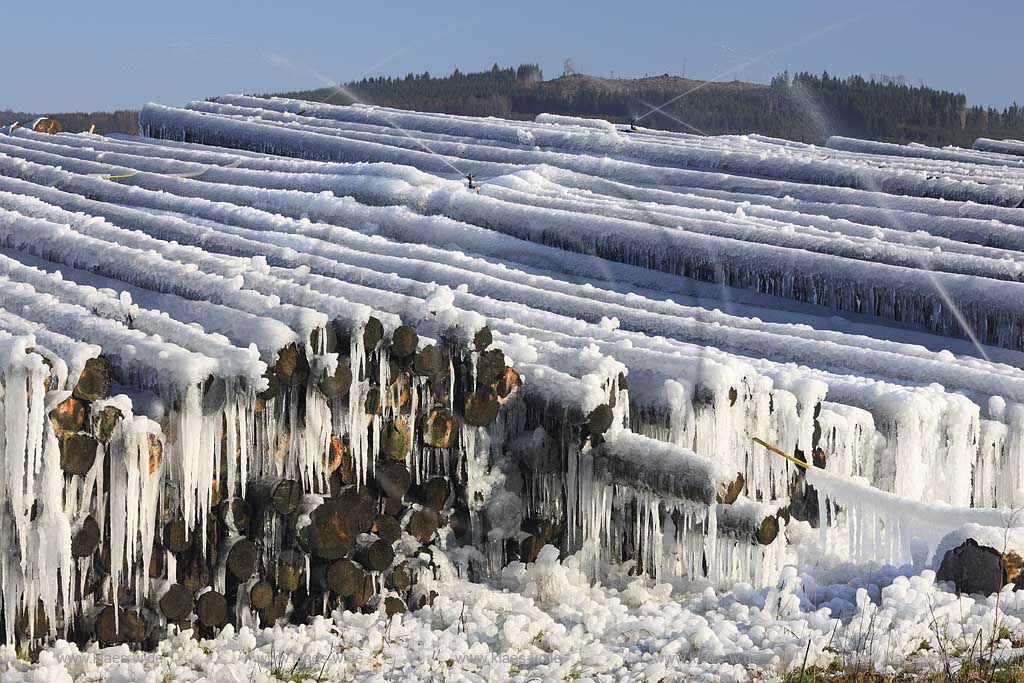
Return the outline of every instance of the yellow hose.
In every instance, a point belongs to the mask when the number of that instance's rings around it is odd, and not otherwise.
[[[797,459],[793,456],[757,437],[752,437],[753,441],[761,445],[770,451],[779,455],[800,467],[808,470],[812,466],[807,463]]]

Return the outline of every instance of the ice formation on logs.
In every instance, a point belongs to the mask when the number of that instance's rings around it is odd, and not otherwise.
[[[4,641],[13,644],[56,635],[105,643],[152,644],[167,623],[204,629],[312,619],[339,606],[405,611],[434,601],[437,572],[453,571],[465,580],[498,575],[512,561],[553,563],[551,546],[585,559],[579,570],[596,577],[622,561],[651,576],[770,586],[801,544],[820,537],[852,560],[928,565],[941,544],[963,529],[1014,525],[1010,509],[1024,502],[1024,165],[1011,143],[979,142],[975,150],[935,149],[834,138],[823,148],[753,136],[696,137],[547,114],[526,123],[231,95],[179,109],[149,104],[141,114],[142,136],[47,135],[20,128],[0,137],[0,532],[9,551],[0,565]],[[806,470],[755,445],[758,436],[811,466]]]

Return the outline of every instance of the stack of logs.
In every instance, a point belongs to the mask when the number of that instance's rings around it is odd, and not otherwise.
[[[267,374],[269,386],[255,401],[255,411],[282,411],[298,400],[300,415],[307,385],[313,384],[332,406],[334,425],[347,424],[353,381],[367,382],[362,408],[363,420],[348,429],[364,429],[377,457],[362,474],[351,449],[353,433],[334,433],[324,464],[329,475],[310,484],[278,476],[259,476],[229,491],[223,474],[212,482],[213,514],[206,515],[205,528],[190,528],[169,496],[164,496],[148,568],[128,556],[118,586],[111,585],[110,525],[90,516],[73,530],[72,550],[82,576],[76,583],[75,614],[59,616],[70,639],[152,648],[171,624],[210,637],[225,625],[269,625],[285,620],[299,623],[337,609],[384,610],[389,616],[430,604],[439,548],[486,539],[487,521],[471,514],[473,492],[468,487],[466,429],[493,425],[505,403],[514,399],[522,381],[484,327],[469,343],[447,340],[424,344],[413,327],[401,326],[390,333],[373,317],[361,330],[362,346],[354,345],[344,331],[328,326],[325,339],[313,338],[309,347],[341,356],[335,372],[316,378],[304,348],[287,346]],[[68,480],[89,474],[122,415],[107,401],[116,372],[103,357],[89,361],[72,394],[48,414],[61,446],[61,464]],[[584,415],[543,405],[527,406],[525,427],[590,445],[611,463],[616,457],[614,443],[603,438],[613,424],[614,382],[607,403]],[[519,532],[505,539],[502,560],[533,561],[545,544],[567,548],[565,504],[524,514]],[[779,531],[775,515],[752,520],[736,502],[744,483],[741,477],[718,493],[720,527],[749,543],[771,543]],[[532,476],[565,476],[564,455],[552,442],[548,455],[533,453],[525,459],[512,455],[525,483]],[[212,378],[206,383],[204,403],[222,404],[223,381]],[[162,454],[160,439],[150,442],[151,471],[158,471]],[[33,630],[37,637],[48,632],[49,624],[38,609]],[[354,348],[366,349],[360,364],[345,356]],[[29,632],[26,615],[19,615],[19,640]],[[127,579],[148,572],[148,582]]]
[[[213,482],[214,514],[208,515],[205,529],[190,528],[176,511],[164,510],[148,570],[152,595],[136,596],[124,586],[110,587],[109,527],[103,530],[91,515],[73,536],[73,555],[89,564],[83,592],[75,596],[80,606],[93,605],[69,630],[76,640],[152,647],[170,623],[208,636],[228,623],[269,625],[285,619],[299,622],[336,609],[365,610],[383,607],[389,615],[432,602],[433,592],[417,589],[417,578],[433,567],[434,542],[444,533],[457,542],[470,542],[471,534],[460,439],[460,422],[474,428],[490,425],[522,382],[499,349],[492,348],[488,329],[478,332],[470,346],[422,344],[415,329],[403,325],[388,336],[379,320],[371,318],[361,332],[366,353],[361,380],[370,380],[363,408],[368,438],[376,443],[377,457],[362,482],[350,451],[350,434],[334,434],[328,459],[329,483],[305,491],[300,481],[270,475],[248,481],[243,491],[228,492],[223,478]],[[60,441],[65,476],[86,476],[116,426],[119,415],[115,408],[94,409],[94,403],[109,396],[112,382],[110,365],[101,358],[89,362],[72,396],[54,408],[49,417]],[[306,383],[313,381],[335,410],[348,411],[353,364],[345,356],[351,340],[330,326],[325,340],[313,339],[311,345],[342,356],[335,373],[316,378],[304,350],[295,344],[285,348],[268,374],[269,386],[256,401],[255,411],[278,410],[303,394]],[[436,474],[420,475],[410,468],[415,450]],[[380,363],[388,363],[388,385],[379,387]],[[209,402],[220,384],[212,378],[204,389]],[[35,633],[46,633],[45,617],[38,617]],[[160,459],[160,442],[153,440],[151,458]],[[543,534],[544,542],[558,541],[551,533]]]

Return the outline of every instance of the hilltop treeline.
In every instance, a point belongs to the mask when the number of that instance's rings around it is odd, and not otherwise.
[[[440,78],[427,72],[399,77],[371,77],[339,87],[283,93],[279,96],[345,105],[357,101],[409,109],[468,115],[531,119],[541,112],[596,117],[622,122],[636,120],[645,127],[712,134],[756,133],[819,144],[832,134],[894,142],[969,146],[977,137],[1024,139],[1024,108],[1015,104],[1003,110],[969,105],[964,94],[907,84],[900,79],[853,76],[842,78],[823,73],[779,74],[770,84],[705,82],[666,75],[639,79],[608,79],[574,73],[546,81],[538,64],[502,68],[496,64],[489,70],[472,73],[456,71]],[[111,113],[55,113],[68,131],[81,131],[96,123],[96,132],[137,132],[137,111],[118,111]],[[0,112],[0,125],[15,120],[31,120],[32,114]]]
[[[517,68],[493,66],[489,71],[436,77],[427,72],[399,77],[375,77],[348,84],[345,88],[290,92],[282,96],[341,104],[359,101],[397,107],[457,114],[528,118],[544,112],[605,118],[625,122],[641,117],[640,125],[684,132],[702,131],[709,134],[758,133],[809,142],[823,142],[828,135],[837,134],[895,142],[970,145],[977,137],[1024,138],[1024,108],[1016,104],[1004,110],[969,105],[964,94],[905,84],[899,79],[830,76],[808,73],[780,74],[768,85],[737,82],[714,83],[664,76],[639,79],[605,79],[584,75],[569,75],[544,82],[539,66],[525,63]],[[687,92],[660,111],[647,112]]]

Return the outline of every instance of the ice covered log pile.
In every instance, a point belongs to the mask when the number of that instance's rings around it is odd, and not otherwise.
[[[1018,156],[1024,156],[1024,141],[1012,140],[995,140],[984,138],[978,138],[973,145],[973,148],[978,150]]]
[[[406,302],[431,298],[436,284],[450,287],[454,305],[490,318],[492,329],[563,349],[592,347],[625,363],[632,371],[630,428],[710,456],[737,459],[758,500],[789,497],[785,474],[750,452],[749,436],[771,431],[771,439],[788,451],[812,452],[822,437],[836,453],[835,467],[867,476],[876,484],[912,498],[935,497],[954,503],[1012,504],[1021,482],[1018,403],[1023,395],[1018,354],[988,347],[982,359],[973,344],[863,323],[837,325],[832,308],[788,304],[780,309],[778,298],[701,285],[656,271],[553,248],[445,216],[423,216],[414,200],[421,188],[440,188],[454,202],[529,184],[529,202],[551,201],[593,211],[636,215],[646,220],[674,220],[680,201],[699,203],[702,216],[730,205],[730,201],[692,197],[555,171],[494,179],[477,194],[461,183],[404,168],[301,161],[149,140],[118,140],[19,133],[0,142],[0,183],[23,213],[100,229],[77,214],[87,213],[157,238],[248,257],[272,258],[272,269],[350,299],[367,296],[364,287],[402,291]],[[1012,254],[971,243],[889,230],[885,234],[979,255],[998,252],[1002,269],[1012,262]],[[815,224],[819,216],[765,207],[777,225]],[[869,236],[875,228],[827,218],[824,223]],[[742,303],[727,315],[708,304],[721,295]],[[949,295],[927,272],[917,291]],[[410,206],[376,205],[382,192],[409,200]],[[117,236],[145,249],[160,244],[134,234]],[[398,314],[422,317],[422,307],[401,305],[393,296]],[[956,275],[981,289],[991,279]],[[730,213],[760,210],[745,199]],[[452,243],[485,257],[471,257],[448,248]],[[998,464],[1007,467],[1010,477],[991,477]],[[180,215],[200,217],[203,223],[183,225]],[[918,474],[938,462],[933,479]],[[543,232],[559,238],[561,223]],[[316,273],[294,272],[311,262]],[[819,406],[826,394],[833,409]]]
[[[1018,209],[1024,199],[1024,169],[960,161],[863,154],[750,136],[705,137],[569,123],[561,119],[526,122],[426,114],[363,106],[342,107],[289,100],[226,96],[214,102],[196,102],[184,110],[148,105],[140,116],[144,132],[155,137],[199,142],[322,161],[395,163],[449,178],[472,174],[482,186],[479,193],[456,192],[454,186],[403,177],[387,184],[369,184],[349,174],[321,173],[310,166],[298,184],[271,186],[330,192],[373,204],[404,205],[421,214],[451,217],[495,232],[632,265],[829,308],[870,315],[1016,349],[1024,348],[1024,314],[999,292],[1020,288],[1020,256],[976,249],[969,227],[987,233],[1002,231],[989,220],[1007,223],[1008,242],[1019,238],[1024,221]],[[250,174],[241,170],[217,170],[214,177],[245,184]],[[931,228],[927,216],[970,218],[970,224],[943,222]],[[555,180],[539,184],[532,180],[531,170]],[[516,178],[494,178],[518,173],[530,181],[525,188]],[[990,278],[1008,281],[997,289],[989,285]],[[266,160],[242,164],[272,167]]]
[[[63,385],[43,387],[47,419],[26,412],[21,430],[58,445],[60,511],[41,504],[29,523],[65,523],[68,544],[84,509],[91,517],[70,574],[45,570],[52,584],[4,573],[5,638],[19,641],[34,604],[43,606],[33,631],[111,642],[149,642],[170,623],[210,632],[221,625],[305,621],[343,605],[354,610],[402,610],[430,602],[439,562],[475,580],[514,560],[532,561],[546,544],[591,557],[594,567],[623,560],[654,576],[769,584],[788,557],[791,524],[849,536],[850,557],[909,562],[965,523],[998,524],[996,506],[1020,505],[1024,492],[1024,381],[1018,314],[1024,219],[1012,205],[1018,181],[1012,167],[934,169],[863,156],[848,170],[844,156],[752,137],[704,140],[548,116],[534,123],[472,119],[360,107],[288,111],[291,103],[240,100],[179,111],[150,106],[145,130],[178,140],[16,132],[0,137],[0,329],[83,387],[109,384],[110,399]],[[824,470],[809,472],[752,444],[755,435]],[[130,440],[104,437],[130,419]]]
[[[150,135],[209,142],[241,149],[236,153],[145,139],[93,142],[61,140],[62,150],[22,134],[11,152],[28,163],[61,164],[88,173],[116,172],[117,164],[145,170],[124,180],[138,198],[142,189],[184,191],[209,200],[252,205],[300,219],[351,226],[411,246],[387,247],[395,257],[427,259],[410,277],[450,277],[449,265],[464,271],[450,281],[454,286],[471,277],[470,291],[597,323],[615,320],[616,329],[588,331],[606,351],[643,375],[630,392],[632,429],[708,453],[739,452],[759,500],[789,495],[749,453],[745,436],[775,422],[788,450],[812,451],[815,433],[841,454],[835,465],[909,498],[936,497],[955,504],[1014,504],[1022,483],[1019,464],[1019,355],[977,350],[987,343],[1019,350],[1023,328],[1017,298],[1002,295],[1019,287],[1024,211],[1013,207],[1022,182],[1021,168],[957,159],[921,159],[820,149],[757,136],[709,139],[547,118],[532,123],[421,114],[376,107],[337,107],[284,100],[231,97],[179,111],[153,105],[142,114],[143,127]],[[853,329],[830,320],[837,309],[897,321],[906,333],[870,324]],[[815,381],[828,388],[830,429],[813,430],[819,401]],[[700,160],[749,157],[752,149],[763,163],[736,170]],[[472,266],[442,253],[452,242],[489,260]],[[697,360],[684,382],[664,371],[681,354]],[[825,166],[878,182],[842,184],[834,173],[808,174]],[[733,316],[707,310],[718,297],[744,303]],[[1006,362],[953,365],[947,351]],[[476,191],[450,178],[460,171],[476,173]],[[752,358],[750,370],[724,357],[706,347]],[[327,163],[321,160],[402,162],[424,172],[386,164]],[[250,150],[279,153],[316,161],[261,157]],[[921,326],[968,343],[919,334]],[[521,273],[523,263],[544,270],[542,278]],[[579,332],[561,327],[559,344]],[[1009,193],[1007,203],[990,194],[1001,187]],[[301,234],[323,236],[319,229],[300,226]],[[195,174],[196,184],[167,174]],[[694,409],[671,411],[680,399]],[[1004,466],[1010,477],[991,476]],[[637,345],[629,332],[647,336]]]
[[[447,534],[470,534],[476,517],[468,513],[466,469],[489,449],[465,447],[486,436],[523,382],[482,326],[469,341],[450,328],[443,342],[421,337],[391,315],[370,316],[356,303],[330,318],[224,280],[217,296],[202,291],[205,271],[189,267],[191,290],[169,272],[157,287],[160,262],[154,252],[123,252],[108,242],[107,264],[121,267],[122,282],[68,267],[65,274],[40,268],[42,261],[16,251],[4,256],[0,319],[4,474],[4,534],[13,549],[2,566],[4,633],[8,643],[54,634],[141,645],[161,636],[165,622],[211,630],[228,622],[269,624],[286,616],[300,620],[342,603],[355,610],[377,602],[391,613],[432,599],[416,578],[430,569],[430,543]],[[50,223],[7,215],[8,237],[19,234],[45,242]],[[213,332],[173,317],[189,310]],[[263,304],[262,315],[245,312],[245,301]],[[89,260],[89,242],[81,242],[77,257]],[[75,281],[71,278],[120,287],[120,292]],[[131,299],[132,292],[154,307],[146,309]],[[133,409],[147,411],[153,419],[133,416]],[[227,337],[253,341],[247,349]],[[197,297],[188,301],[161,289]]]
[[[209,634],[222,626],[307,620],[335,609],[403,611],[431,602],[435,554],[447,550],[468,577],[489,573],[513,559],[532,559],[546,543],[571,551],[591,542],[591,512],[581,497],[605,484],[582,464],[591,450],[628,434],[627,367],[593,346],[566,348],[536,332],[533,338],[497,314],[514,310],[479,298],[457,306],[458,290],[401,277],[377,264],[342,258],[342,245],[281,231],[282,245],[252,239],[275,233],[199,217],[200,211],[167,212],[134,203],[108,203],[27,180],[6,179],[0,202],[0,325],[3,367],[4,540],[14,549],[1,568],[5,641],[23,643],[55,635],[110,644],[152,645],[172,624]],[[631,452],[657,447],[688,467],[648,482],[644,471],[618,481],[693,515],[692,533],[703,536],[706,512],[734,500],[743,480],[738,462],[721,462],[636,435]],[[622,549],[622,557],[663,547],[646,540]],[[685,561],[703,571],[700,543],[689,546]],[[547,446],[516,453],[524,437],[543,440]],[[113,178],[80,177],[116,189]]]

